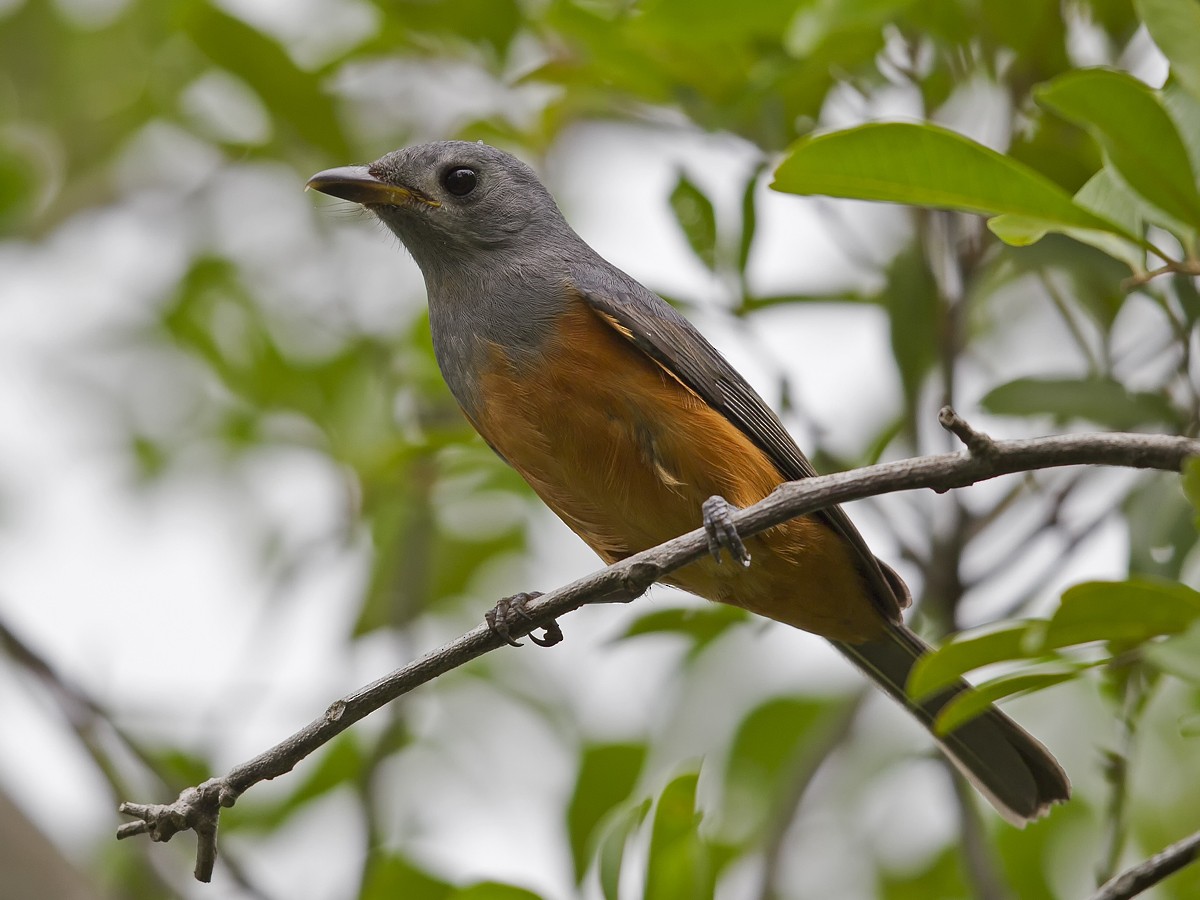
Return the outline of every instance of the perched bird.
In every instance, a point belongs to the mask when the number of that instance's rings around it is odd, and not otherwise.
[[[364,205],[398,236],[418,264],[426,282],[434,348],[442,374],[470,422],[494,450],[525,479],[548,506],[608,564],[692,530],[702,515],[711,535],[738,557],[752,552],[752,566],[721,565],[717,554],[679,569],[667,581],[710,600],[727,603],[822,636],[928,727],[948,699],[969,688],[964,682],[917,704],[905,694],[906,677],[929,647],[901,621],[911,596],[900,576],[873,555],[845,513],[837,506],[787,522],[742,542],[731,529],[725,501],[741,508],[761,500],[781,483],[817,473],[766,403],[690,323],[671,306],[599,255],[574,232],[532,170],[511,155],[483,143],[437,142],[391,152],[371,165],[334,168],[312,176],[309,188]],[[1043,745],[994,707],[937,741],[956,766],[1010,822],[1023,825],[1069,797],[1068,777]]]

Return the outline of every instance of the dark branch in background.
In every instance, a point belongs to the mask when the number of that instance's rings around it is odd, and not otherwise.
[[[1132,867],[1106,883],[1089,900],[1126,900],[1139,894],[1200,858],[1200,832],[1196,832],[1168,847],[1154,856]]]
[[[995,442],[972,429],[948,408],[938,418],[982,453],[960,452],[911,459],[783,484],[757,505],[731,514],[740,535],[749,537],[781,522],[835,504],[890,492],[922,488],[945,491],[1014,472],[1074,465],[1104,465],[1178,471],[1188,457],[1200,455],[1200,441],[1170,436],[1127,434],[1069,435]],[[323,715],[284,741],[224,775],[184,791],[174,803],[147,805],[123,802],[119,810],[138,819],[118,828],[118,839],[146,833],[155,841],[166,841],[180,831],[196,830],[199,841],[195,874],[200,881],[210,880],[216,855],[216,830],[221,807],[231,807],[242,793],[257,783],[279,777],[352,724],[409,691],[504,644],[503,640],[482,624],[457,639],[332,704]],[[511,625],[516,638],[588,603],[633,600],[667,574],[708,554],[708,540],[702,528],[693,531],[538,597],[525,606],[530,618]]]
[[[132,756],[164,788],[170,786],[170,777],[159,761],[115,723],[113,714],[80,686],[66,678],[28,642],[0,619],[0,651],[40,682],[53,699],[66,722],[101,775],[115,800],[130,793],[130,785],[108,745],[111,741]],[[170,866],[153,864],[153,859],[148,857],[147,873],[164,895],[176,895],[182,892],[175,869]],[[226,855],[225,861],[227,870],[243,893],[249,897],[262,898],[268,896],[254,885],[240,863]]]

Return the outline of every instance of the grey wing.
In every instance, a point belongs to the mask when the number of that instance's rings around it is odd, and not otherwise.
[[[570,287],[615,329],[734,424],[768,456],[787,480],[798,480],[818,474],[769,406],[688,320],[660,298],[620,272],[603,270],[574,278]],[[899,621],[901,610],[912,602],[907,586],[893,570],[873,555],[861,536],[841,507],[831,506],[816,514],[850,543],[857,552],[877,606],[887,619]]]

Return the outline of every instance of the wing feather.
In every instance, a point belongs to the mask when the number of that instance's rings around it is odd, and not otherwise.
[[[600,279],[593,268],[588,276],[574,278],[569,287],[598,314],[598,318],[619,333],[738,428],[771,459],[785,480],[798,480],[818,474],[769,406],[688,320],[666,302],[617,270],[603,268]],[[899,621],[901,610],[911,603],[909,591],[897,574],[874,556],[842,508],[834,506],[815,514],[855,547],[864,574],[873,588],[872,599],[888,620]]]

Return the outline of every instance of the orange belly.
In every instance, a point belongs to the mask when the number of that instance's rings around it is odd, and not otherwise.
[[[547,344],[537,364],[520,366],[496,346],[480,384],[483,403],[473,422],[485,439],[525,478],[546,504],[607,562],[616,561],[700,526],[702,502],[716,493],[740,508],[761,500],[784,479],[766,455],[724,417],[602,321],[580,300],[562,317],[558,334]],[[754,562],[749,568],[705,558],[674,573],[667,581],[710,600],[728,603],[831,639],[857,643],[881,636],[885,624],[869,598],[852,549],[832,529],[814,518],[797,518],[746,541]]]

